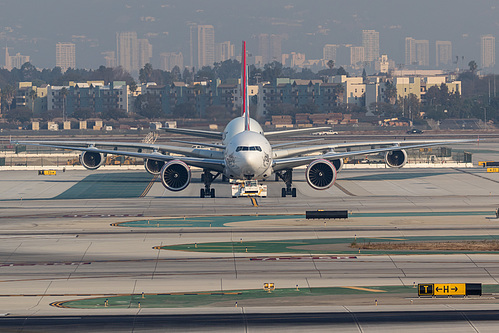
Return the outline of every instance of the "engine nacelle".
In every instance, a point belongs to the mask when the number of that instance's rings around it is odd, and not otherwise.
[[[343,159],[339,159],[330,161],[332,163],[338,173],[341,169],[342,170],[344,163]]]
[[[317,159],[308,165],[306,172],[306,179],[309,185],[313,188],[319,190],[324,190],[330,188],[334,184],[337,175],[337,171],[333,164],[330,161],[322,159]]]
[[[156,160],[152,159],[144,159],[144,166],[146,171],[151,174],[156,175],[160,174],[161,171],[165,164],[165,161]]]
[[[396,150],[387,152],[385,156],[385,162],[389,167],[393,167],[398,168],[403,167],[407,162],[407,158],[408,160],[407,154],[405,150],[401,149],[402,150]]]
[[[87,169],[91,170],[95,170],[105,163],[106,157],[106,155],[98,152],[84,151],[80,156],[80,163]]]
[[[185,163],[179,160],[172,160],[164,165],[160,172],[163,185],[169,190],[174,191],[180,191],[186,188],[189,184],[191,180],[191,172],[189,166]]]

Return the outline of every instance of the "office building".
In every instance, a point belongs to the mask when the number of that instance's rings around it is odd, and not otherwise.
[[[365,57],[365,61],[371,62],[377,60],[379,57],[380,48],[379,47],[379,32],[372,30],[362,30],[362,46],[364,47]]]
[[[495,66],[495,37],[491,34],[487,35],[481,36],[481,67],[484,68],[490,68]]]
[[[436,41],[436,63],[435,63],[437,68],[443,66],[449,65],[452,64],[452,43],[449,41]]]
[[[117,46],[117,65],[122,67],[127,71],[131,73],[139,71],[139,50],[137,36],[137,32],[121,32],[116,34]]]
[[[213,66],[215,59],[215,36],[214,27],[211,25],[197,25],[197,61],[198,70],[204,66]]]
[[[226,42],[218,43],[216,45],[216,56],[215,58],[216,62],[222,62],[231,59],[233,59],[235,55],[235,49],[234,44],[233,44],[229,41],[224,41]]]
[[[350,65],[353,66],[363,66],[363,65],[366,60],[365,55],[365,51],[364,47],[358,46],[351,46],[350,49]]]
[[[334,61],[336,64],[336,60],[337,52],[339,46],[335,44],[326,44],[323,49],[323,58],[326,62],[330,60]]]
[[[76,69],[75,54],[75,43],[60,43],[62,42],[56,44],[56,67],[61,67],[62,72],[66,72],[68,68]]]
[[[171,52],[164,52],[166,53],[161,53],[160,57],[161,59],[161,67],[163,70],[170,71],[176,66],[178,66],[181,72],[184,66],[183,54],[181,52],[177,53]]]
[[[258,37],[258,55],[261,57],[263,65],[264,64],[270,63],[275,61],[280,62],[282,59],[282,36],[273,34],[272,35],[266,34],[259,34]]]
[[[107,51],[101,53],[104,57],[105,62],[105,66],[109,68],[113,68],[116,67],[116,60],[115,51]]]
[[[24,63],[30,62],[30,56],[25,56],[18,53],[14,56],[10,56],[8,51],[8,47],[6,47],[5,50],[5,68],[10,71],[14,68],[16,68],[20,69]]]
[[[139,61],[138,66],[139,64],[139,69],[143,68],[147,63],[151,63],[152,53],[152,46],[147,39],[138,39],[137,41],[138,47],[138,51]]]
[[[412,65],[427,67],[429,66],[429,40],[416,40],[411,37],[406,37],[405,42],[405,64],[409,66]]]

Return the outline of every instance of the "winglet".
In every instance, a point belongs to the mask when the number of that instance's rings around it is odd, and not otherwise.
[[[249,131],[250,129],[249,103],[248,90],[248,76],[246,58],[246,43],[247,42],[243,41],[242,46],[242,57],[241,61],[242,65],[241,74],[241,81],[242,115],[245,119],[245,131]]]

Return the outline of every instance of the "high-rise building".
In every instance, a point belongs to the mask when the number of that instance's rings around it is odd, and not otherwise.
[[[215,59],[215,36],[214,27],[211,25],[197,25],[197,46],[198,68],[205,66],[213,66]]]
[[[495,66],[495,37],[491,34],[487,35],[481,36],[481,67],[484,68],[490,68]]]
[[[335,62],[336,64],[336,60],[337,50],[339,46],[335,44],[326,44],[323,49],[323,59],[327,61],[331,60]]]
[[[137,40],[138,44],[139,65],[139,69],[144,67],[145,64],[150,63],[151,63],[152,53],[152,46],[147,39],[139,39]]]
[[[117,46],[117,65],[123,67],[126,71],[131,72],[135,72],[139,70],[139,50],[137,36],[137,32],[121,32],[116,34]]]
[[[233,44],[229,41],[224,41],[226,42],[218,43],[216,45],[216,55],[215,60],[218,62],[222,62],[231,59],[233,59],[235,55],[235,49],[234,44]]]
[[[270,45],[269,50],[269,61],[272,62],[276,61],[279,62],[282,58],[282,36],[273,34],[271,36],[270,34],[269,45]]]
[[[362,46],[364,47],[365,57],[365,61],[373,62],[379,58],[380,47],[379,46],[379,32],[372,30],[362,30]]]
[[[262,63],[265,64],[269,63],[270,56],[269,55],[269,46],[270,48],[269,39],[269,35],[267,34],[259,34],[258,37],[258,54],[261,58],[262,59]]]
[[[451,41],[436,41],[436,67],[439,67],[443,65],[448,65],[452,63],[452,45]]]
[[[5,50],[5,68],[10,71],[12,68],[10,60],[10,56],[8,51],[8,47],[6,45]]]
[[[22,65],[28,62],[30,62],[30,56],[25,56],[18,53],[14,56],[10,56],[8,51],[8,47],[6,47],[5,56],[5,68],[10,71],[14,68],[16,68],[21,69]]]
[[[262,62],[264,64],[270,63],[274,61],[280,62],[282,58],[282,36],[274,34],[270,35],[266,34],[259,34],[258,37],[258,55],[261,56]]]
[[[115,51],[107,51],[100,53],[104,56],[105,64],[106,64],[105,66],[109,68],[113,68],[116,67],[116,60]]]
[[[415,64],[416,60],[416,56],[415,39],[411,37],[406,37],[405,40],[405,65],[407,66]]]
[[[417,40],[416,43],[416,56],[417,62],[419,66],[428,67],[429,67],[429,41],[427,40]]]
[[[429,65],[429,40],[416,40],[411,37],[406,37],[405,42],[405,65],[414,65],[428,67]]]
[[[166,53],[161,53],[160,58],[161,56],[161,65],[163,70],[170,71],[176,66],[178,66],[180,70],[182,70],[184,65],[183,64],[184,60],[183,59],[183,55],[181,52],[177,53],[171,52],[164,52]]]
[[[72,69],[76,68],[75,55],[75,43],[62,43],[60,42],[56,44],[56,66],[61,68],[62,72],[66,72],[67,68],[72,68]]]
[[[350,65],[355,66],[364,63],[366,60],[365,55],[365,51],[364,47],[360,46],[351,46],[350,49]]]

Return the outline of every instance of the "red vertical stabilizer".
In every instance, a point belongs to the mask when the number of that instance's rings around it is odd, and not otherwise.
[[[248,75],[246,57],[246,43],[247,42],[243,41],[242,46],[242,54],[241,61],[242,65],[241,72],[241,85],[242,111],[242,115],[245,119],[245,130],[248,131],[250,130],[249,102],[248,87]]]

